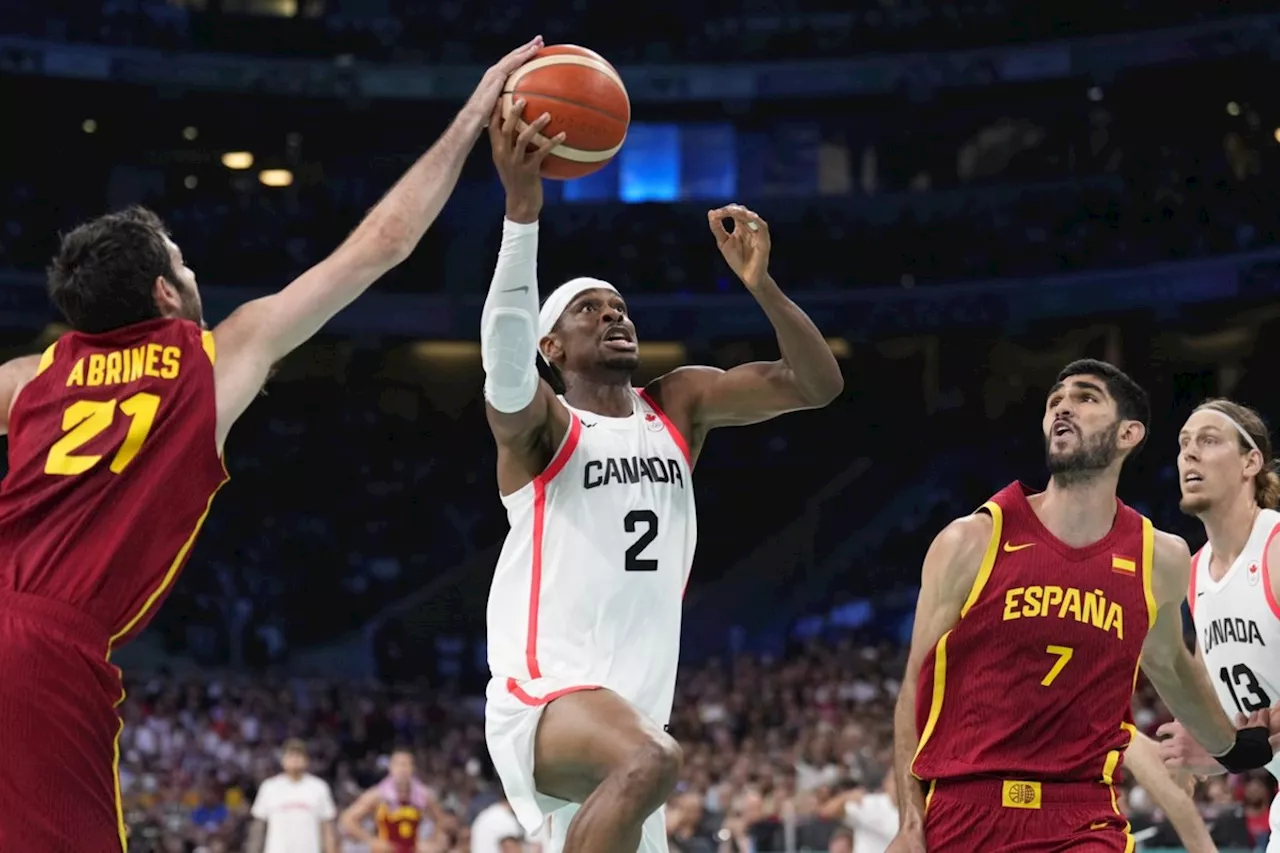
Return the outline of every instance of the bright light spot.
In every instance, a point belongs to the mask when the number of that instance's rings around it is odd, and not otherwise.
[[[183,183],[185,188],[189,190],[194,189],[198,186],[198,178],[194,175],[187,175],[184,179]]]
[[[93,119],[90,118],[83,121],[81,127],[83,132],[87,134],[93,134],[97,129],[97,122]]]
[[[198,129],[193,126],[188,126],[183,129],[182,134],[183,138],[188,141],[194,141],[198,136]]]
[[[269,187],[288,187],[293,181],[293,175],[288,169],[269,169],[262,171],[259,175],[259,179],[262,184]]]
[[[221,162],[226,168],[234,170],[245,170],[251,168],[254,162],[253,156],[250,152],[242,151],[224,153],[221,158]]]
[[[1240,116],[1241,111],[1240,105],[1236,102],[1232,101],[1227,103],[1226,110],[1229,116]]]
[[[1101,88],[1097,86],[1093,86],[1088,90],[1087,95],[1088,99],[1093,102],[1100,102],[1103,98],[1103,92]]]

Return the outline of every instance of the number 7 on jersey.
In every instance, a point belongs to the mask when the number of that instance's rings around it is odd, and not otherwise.
[[[1055,645],[1049,645],[1046,649],[1047,653],[1057,657],[1052,666],[1041,682],[1041,686],[1048,687],[1054,682],[1072,658],[1074,650],[1070,647]]]

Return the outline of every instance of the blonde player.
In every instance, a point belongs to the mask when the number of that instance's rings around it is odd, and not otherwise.
[[[489,750],[513,810],[531,836],[553,814],[551,848],[573,853],[666,852],[666,823],[660,811],[680,771],[680,747],[663,731],[671,710],[678,659],[682,598],[698,536],[691,473],[709,429],[759,422],[789,411],[826,406],[843,388],[841,372],[822,334],[768,275],[770,232],[761,217],[737,205],[708,212],[710,228],[721,253],[772,322],[782,355],[779,361],[744,364],[727,371],[706,367],[683,367],[637,390],[631,380],[639,364],[636,332],[621,294],[604,280],[576,278],[554,291],[539,310],[536,263],[542,190],[538,166],[557,140],[537,137],[546,115],[522,132],[496,116],[489,126],[494,158],[507,195],[502,245],[483,314],[481,336],[488,420],[498,446],[498,484],[511,526],[497,567],[488,605],[488,652],[493,677],[487,690],[486,733]],[[539,354],[561,374],[566,393],[559,397],[534,368]]]
[[[1208,670],[1224,709],[1237,715],[1265,714],[1280,697],[1280,571],[1274,570],[1280,560],[1280,483],[1267,426],[1255,410],[1225,399],[1213,399],[1198,406],[1179,433],[1178,473],[1181,490],[1180,509],[1202,521],[1209,542],[1194,556],[1188,598],[1197,634],[1197,655]],[[1175,722],[1161,727],[1160,753],[1168,766],[1205,776],[1223,773],[1223,769]],[[1269,853],[1280,853],[1280,806],[1276,800],[1271,807]],[[1273,776],[1280,776],[1280,757],[1266,767]]]
[[[263,781],[250,811],[255,823],[251,825],[247,848],[250,853],[318,853],[338,853],[338,840],[335,828],[336,808],[330,787],[321,779],[307,772],[308,758],[305,742],[292,738],[284,743],[281,763],[283,772]]]

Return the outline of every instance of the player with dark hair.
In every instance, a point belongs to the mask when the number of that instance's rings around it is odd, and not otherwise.
[[[1242,715],[1272,707],[1280,698],[1280,585],[1280,511],[1280,478],[1267,425],[1255,410],[1230,400],[1211,399],[1198,406],[1180,431],[1178,465],[1182,510],[1202,521],[1208,541],[1193,559],[1188,599],[1197,635],[1196,657],[1208,673],[1225,712]],[[1189,735],[1185,720],[1161,726],[1158,749],[1169,767],[1203,776],[1221,773],[1220,765]],[[1268,853],[1280,853],[1280,805],[1272,802]],[[1266,766],[1273,776],[1280,777],[1280,759]]]
[[[367,845],[372,853],[425,853],[432,848],[428,840],[432,832],[442,833],[445,814],[433,792],[415,777],[415,760],[413,751],[407,747],[396,747],[389,756],[387,777],[365,792],[343,812],[339,820],[340,827],[351,838]],[[372,817],[375,832],[369,833],[362,824]]]
[[[1150,413],[1146,394],[1131,378],[1105,361],[1081,360],[1065,366],[1048,395],[1042,421],[1050,483],[1038,495],[1016,481],[971,515],[955,520],[936,537],[925,558],[910,655],[895,716],[901,828],[891,850],[954,853],[1133,851],[1134,840],[1116,806],[1115,787],[1124,752],[1135,733],[1130,705],[1139,663],[1168,706],[1227,769],[1241,770],[1264,766],[1273,756],[1262,714],[1239,732],[1218,704],[1212,684],[1183,644],[1181,613],[1190,567],[1187,545],[1119,501],[1115,493],[1123,464],[1145,442]]]
[[[196,278],[157,216],[137,208],[100,217],[65,234],[49,273],[50,294],[73,329],[38,356],[20,358],[0,366],[0,431],[9,435],[9,472],[0,489],[0,755],[0,849],[43,853],[122,850],[127,846],[117,773],[122,679],[109,654],[143,629],[174,584],[217,491],[228,478],[221,455],[228,431],[260,391],[270,369],[411,252],[446,202],[510,72],[534,54],[542,42],[536,38],[489,69],[470,100],[438,141],[417,161],[332,254],[277,293],[245,304],[210,332],[205,330]]]
[[[843,389],[841,370],[821,332],[769,276],[770,234],[764,220],[737,204],[708,212],[708,225],[722,255],[773,324],[782,358],[732,368],[684,367],[656,379],[642,390],[632,386],[640,358],[636,330],[621,293],[602,279],[578,278],[557,287],[539,308],[537,272],[538,220],[543,198],[539,167],[554,139],[529,152],[537,127],[518,134],[513,121],[493,121],[490,132],[494,158],[507,195],[502,243],[482,318],[481,339],[488,421],[498,446],[497,482],[511,526],[496,571],[488,604],[488,654],[493,677],[487,690],[486,741],[512,808],[531,836],[550,818],[551,849],[572,853],[664,853],[668,846],[662,809],[681,772],[680,746],[663,730],[671,712],[677,670],[683,591],[690,572],[697,534],[691,472],[710,429],[760,422],[788,412],[828,405]],[[534,367],[539,356],[559,369],[566,391],[558,397]]]

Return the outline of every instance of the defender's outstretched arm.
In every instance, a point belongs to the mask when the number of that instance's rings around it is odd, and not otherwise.
[[[469,152],[479,136],[508,75],[535,54],[541,45],[540,37],[511,52],[487,71],[474,94],[444,134],[407,172],[331,255],[277,293],[245,304],[213,331],[218,354],[215,368],[218,394],[218,442],[220,448],[228,429],[258,393],[274,363],[308,339],[380,277],[408,257],[451,195]]]

